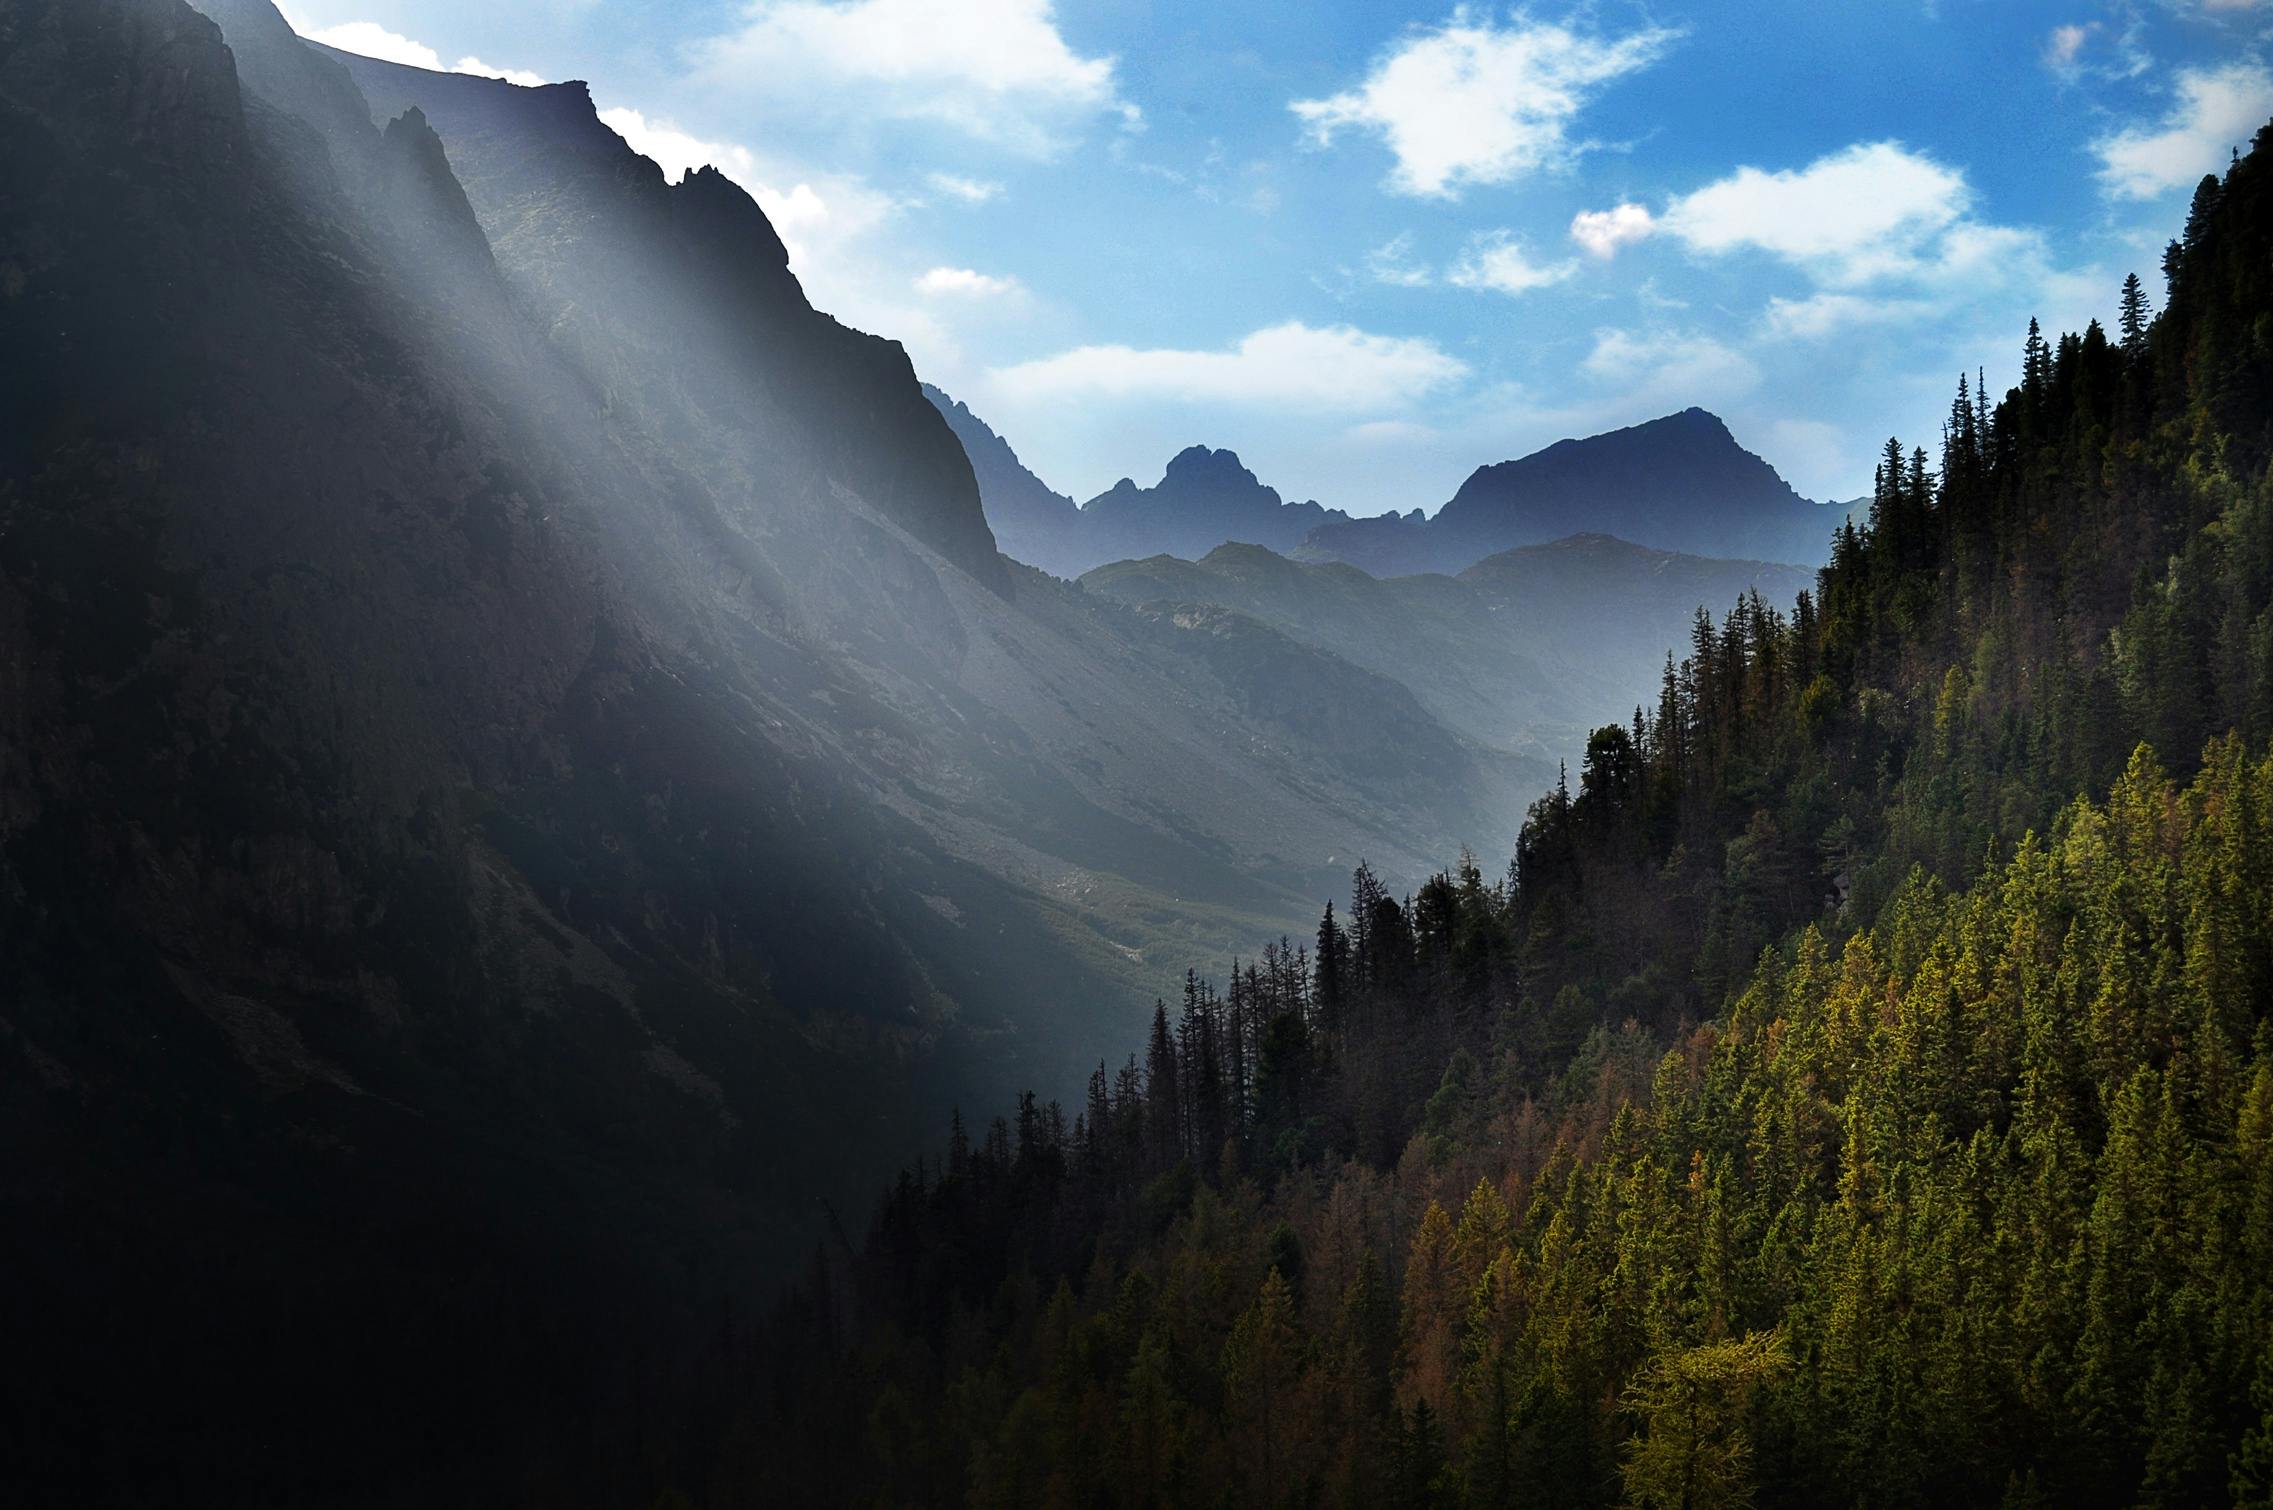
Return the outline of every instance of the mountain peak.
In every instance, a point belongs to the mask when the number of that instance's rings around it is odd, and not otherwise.
[[[1438,514],[1424,522],[1385,519],[1327,526],[1302,545],[1302,560],[1346,560],[1377,573],[1456,571],[1497,552],[1583,535],[1607,535],[1643,546],[1717,559],[1816,564],[1827,554],[1835,516],[1799,497],[1766,461],[1741,446],[1719,415],[1693,406],[1637,424],[1584,438],[1567,438],[1517,459],[1479,466]]]
[[[1219,485],[1227,483],[1258,485],[1258,480],[1234,451],[1227,448],[1218,450],[1200,443],[1186,448],[1170,460],[1164,474],[1162,485],[1200,483]]]

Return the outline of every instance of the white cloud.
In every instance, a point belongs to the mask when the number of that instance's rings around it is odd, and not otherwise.
[[[1972,195],[1962,174],[1891,141],[1851,146],[1796,171],[1764,172],[1750,166],[1673,202],[1660,223],[1694,250],[1712,255],[1755,248],[1796,263],[1824,282],[1845,286],[1917,271],[1967,211]]]
[[[968,204],[983,204],[999,196],[1003,191],[1002,184],[943,172],[933,172],[927,176],[927,182],[936,191]]]
[[[1433,276],[1429,268],[1413,260],[1413,235],[1404,231],[1369,253],[1367,259],[1367,270],[1374,281],[1392,286],[1414,288],[1427,286],[1433,282]]]
[[[525,70],[495,67],[473,56],[462,57],[454,63],[445,63],[437,50],[369,21],[357,20],[326,27],[303,29],[296,24],[294,29],[306,38],[346,52],[436,72],[452,72],[502,79],[528,88],[547,82],[540,76]]]
[[[999,298],[1021,292],[1021,285],[1013,278],[993,276],[969,269],[940,266],[929,270],[915,280],[915,289],[926,296],[971,299]]]
[[[1562,282],[1577,272],[1578,264],[1572,260],[1544,267],[1530,262],[1520,243],[1504,230],[1481,233],[1471,239],[1460,261],[1446,275],[1454,286],[1472,289],[1487,289],[1513,295]]]
[[[1703,334],[1657,330],[1639,333],[1614,328],[1597,331],[1594,346],[1580,368],[1595,380],[1629,390],[1629,400],[1673,407],[1692,404],[1710,407],[1759,384],[1760,371],[1740,353]]]
[[[1059,33],[1050,0],[753,0],[741,31],[703,43],[697,54],[703,75],[714,84],[792,107],[802,116],[892,117],[947,125],[969,135],[1040,156],[1056,151],[1075,128],[1103,114],[1134,126],[1141,115],[1118,95],[1113,58],[1082,56]]]
[[[1316,327],[1290,322],[1253,332],[1228,350],[1139,349],[1120,345],[1092,345],[990,372],[991,383],[1012,400],[1109,398],[1170,400],[1330,412],[1366,411],[1397,407],[1462,379],[1468,366],[1425,339],[1377,336],[1346,326]]]
[[[1574,217],[1568,234],[1589,254],[1600,259],[1609,260],[1624,246],[1648,238],[1658,229],[1657,221],[1645,206],[1628,202],[1603,211],[1581,211]]]
[[[2082,49],[2100,23],[2096,21],[2082,24],[2066,24],[2055,27],[2048,36],[2043,55],[2046,66],[2058,72],[2072,71]]]
[[[1679,34],[1655,27],[1614,39],[1581,35],[1557,24],[1533,23],[1517,14],[1505,27],[1462,7],[1441,28],[1413,30],[1392,46],[1356,90],[1290,103],[1317,143],[1326,145],[1346,126],[1383,137],[1397,161],[1387,185],[1401,194],[1451,198],[1465,185],[1509,183],[1532,172],[1564,166],[1576,151],[1565,130],[1603,84],[1652,63]]]
[[[2230,148],[2245,146],[2273,112],[2273,75],[2257,62],[2236,62],[2220,68],[2181,71],[2176,78],[2177,100],[2156,131],[2134,127],[2099,139],[2092,145],[2102,164],[2099,175],[2106,193],[2121,199],[2149,199],[2225,168]]]

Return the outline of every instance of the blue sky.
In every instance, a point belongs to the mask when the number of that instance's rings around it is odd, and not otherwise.
[[[753,190],[778,223],[816,304],[907,345],[921,373],[973,405],[1050,484],[1084,499],[1126,474],[1149,483],[1185,444],[1231,446],[1281,491],[1362,513],[1439,505],[1476,465],[1694,404],[1714,410],[1809,497],[1859,494],[1886,434],[1931,444],[1959,373],[1983,365],[2002,392],[2032,313],[2053,330],[2109,318],[2125,271],[2160,293],[2159,259],[2194,182],[2273,113],[2273,0],[1764,0],[1526,8],[1206,0],[285,0],[298,29],[358,51],[527,79],[586,79],[609,122],[672,171],[712,161]]]

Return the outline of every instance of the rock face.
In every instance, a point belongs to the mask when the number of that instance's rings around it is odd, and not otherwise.
[[[1005,560],[993,550],[968,459],[895,347],[811,310],[759,208],[716,173],[671,183],[600,124],[579,85],[530,90],[321,54],[250,0],[0,0],[0,788],[0,1336],[8,1337],[0,1482],[58,1486],[33,1502],[626,1503],[604,1467],[664,1449],[649,1381],[735,1365],[774,1280],[943,1125],[949,1103],[1000,1104],[1021,1084],[1070,1096],[1099,1053],[1137,1046],[1147,1005],[1188,963],[1309,922],[1358,854],[1408,879],[1467,841],[1502,846],[1537,773],[1432,721],[1378,674],[1260,625],[1127,609]]]
[[[1020,462],[1007,443],[964,405],[933,387],[925,392],[944,415],[972,461],[988,518],[1008,555],[1056,575],[1072,577],[1107,563],[1164,554],[1194,561],[1224,543],[1248,543],[1285,553],[1322,526],[1349,523],[1347,515],[1312,502],[1290,502],[1258,479],[1232,451],[1193,445],[1171,459],[1159,484],[1144,488],[1127,478],[1081,506],[1052,490]]]
[[[1295,553],[1307,561],[1347,561],[1377,575],[1457,571],[1499,551],[1594,532],[1664,550],[1711,558],[1777,561],[1813,566],[1826,559],[1839,517],[1795,494],[1763,459],[1741,448],[1718,417],[1693,408],[1644,424],[1580,440],[1565,440],[1522,459],[1480,467],[1433,517],[1413,514],[1324,523]]]

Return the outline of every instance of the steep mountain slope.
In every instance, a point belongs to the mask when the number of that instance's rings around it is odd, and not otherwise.
[[[1503,885],[1461,864],[1401,902],[1360,871],[1346,913],[1322,918],[1308,976],[1275,955],[1159,1021],[1146,1062],[1095,1082],[1073,1136],[995,1137],[903,1178],[860,1255],[781,1313],[775,1376],[758,1386],[771,1486],[814,1501],[1408,1504],[2262,1506],[2273,1492],[2273,341],[2273,125],[2224,176],[2202,180],[2152,323],[2132,283],[2117,328],[2025,341],[2018,384],[1996,403],[1959,389],[1939,460],[1890,448],[1863,528],[1842,530],[1820,589],[1783,612],[1749,599],[1696,645],[1654,712],[1595,733],[1577,784],[1537,804]]]
[[[598,124],[579,85],[527,90],[314,53],[255,0],[207,0],[226,32],[177,0],[6,0],[0,22],[0,862],[0,1330],[11,1342],[0,1481],[59,1486],[58,1502],[437,1503],[511,1492],[532,1503],[622,1503],[665,1385],[726,1339],[774,1279],[954,1099],[1002,1096],[1015,1078],[1072,1086],[1101,1043],[1136,1041],[1138,1005],[1200,952],[1283,927],[1354,853],[1416,877],[1433,849],[1513,824],[1528,773],[1436,726],[1384,679],[1254,625],[1123,610],[995,554],[967,459],[896,348],[810,309],[758,207],[714,172],[672,183]]]
[[[987,515],[1009,556],[1069,579],[1105,563],[1162,554],[1192,561],[1230,541],[1257,544],[1284,554],[1321,526],[1346,522],[1348,515],[1310,502],[1289,502],[1261,481],[1230,451],[1193,445],[1170,460],[1160,483],[1146,489],[1127,478],[1081,506],[1052,490],[1020,462],[1006,442],[963,404],[927,384],[926,390],[970,455]]]
[[[1812,581],[1811,571],[1766,563],[1707,561],[1593,535],[1499,553],[1452,577],[1428,574],[1378,580],[1346,564],[1305,565],[1256,546],[1226,545],[1191,563],[1164,556],[1103,566],[1080,579],[1087,591],[1128,603],[1209,605],[1238,612],[1408,686],[1437,719],[1474,739],[1550,762],[1583,746],[1587,732],[1655,699],[1667,654],[1687,647],[1695,612],[1756,590],[1770,601],[1787,601]]]
[[[1718,417],[1695,407],[1648,423],[1583,439],[1567,439],[1518,460],[1480,467],[1433,517],[1412,513],[1323,524],[1295,553],[1301,560],[1349,562],[1377,575],[1456,571],[1503,550],[1591,532],[1703,557],[1788,562],[1812,566],[1826,558],[1836,517],[1796,495],[1765,461],[1740,447]]]

